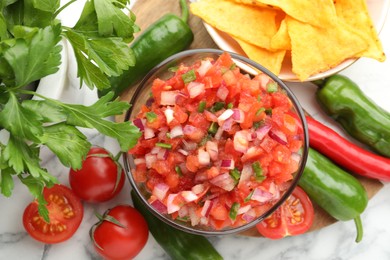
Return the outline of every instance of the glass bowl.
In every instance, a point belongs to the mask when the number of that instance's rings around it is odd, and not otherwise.
[[[222,55],[228,53],[231,57],[238,71],[252,78],[256,76],[266,78],[268,83],[271,82],[274,84],[266,84],[277,88],[272,90],[288,97],[288,102],[291,106],[288,112],[295,120],[297,132],[292,137],[288,136],[289,140],[294,140],[301,145],[297,149],[289,154],[289,162],[295,161],[295,167],[288,181],[277,183],[276,178],[268,176],[271,172],[269,164],[260,171],[265,172],[264,177],[268,182],[264,181],[264,187],[267,183],[267,194],[272,194],[272,199],[265,199],[259,194],[259,190],[264,191],[263,187],[252,188],[246,191],[247,192],[245,200],[241,197],[235,197],[237,201],[226,200],[226,204],[222,210],[229,215],[228,219],[225,219],[222,224],[214,219],[219,217],[214,214],[211,218],[210,213],[217,204],[221,205],[221,194],[239,194],[238,190],[247,185],[249,179],[254,180],[253,176],[247,176],[249,170],[251,175],[259,172],[254,165],[257,164],[256,160],[247,155],[249,150],[242,151],[242,156],[249,158],[249,161],[242,163],[237,163],[238,176],[233,176],[231,165],[225,165],[233,162],[226,160],[217,162],[219,158],[207,161],[208,156],[206,156],[206,164],[209,162],[208,166],[204,169],[198,171],[194,170],[188,171],[186,164],[174,165],[170,166],[169,173],[175,171],[180,176],[174,178],[182,178],[183,174],[181,169],[185,170],[185,174],[192,174],[186,178],[195,183],[190,185],[203,184],[196,187],[189,188],[185,188],[185,193],[174,188],[167,191],[167,185],[153,186],[154,191],[150,190],[152,186],[148,185],[145,180],[146,176],[152,176],[156,171],[151,170],[151,162],[140,171],[135,170],[140,164],[144,163],[148,164],[148,160],[145,156],[135,155],[134,149],[124,154],[124,164],[127,175],[132,187],[136,194],[151,212],[157,217],[166,223],[181,230],[192,233],[206,236],[231,234],[241,232],[254,226],[275,211],[290,195],[296,186],[303,172],[308,152],[308,135],[307,126],[304,113],[297,99],[285,84],[277,77],[262,66],[245,57],[232,53],[214,49],[196,49],[182,52],[170,57],[151,70],[140,83],[137,87],[133,96],[130,102],[132,106],[127,112],[125,119],[127,121],[131,121],[143,131],[143,135],[140,140],[146,138],[146,127],[146,118],[142,119],[136,119],[141,110],[155,102],[151,95],[151,91],[153,83],[156,79],[167,80],[171,78],[181,63],[188,67],[198,60],[214,59],[209,65],[214,63]],[[234,184],[234,188],[223,186],[214,179],[194,176],[206,176],[201,174],[211,167],[209,166],[214,166],[222,172],[222,168],[227,166],[230,178],[236,178]],[[257,128],[258,132],[250,137],[248,142],[255,144],[256,138],[260,140],[271,137],[276,146],[280,144],[287,145],[285,136],[278,136],[277,130],[273,131],[276,126],[272,126],[271,130],[264,127]],[[187,156],[194,149],[200,149],[197,151],[198,165],[201,161],[204,163],[200,150],[208,152],[206,148],[202,149],[206,143],[198,142],[195,147],[189,148],[187,135],[176,137],[177,138],[183,138],[179,141],[184,148],[180,150],[183,156]],[[151,156],[159,156],[157,160],[167,160],[166,154],[176,152],[168,149],[172,148],[163,146],[158,148],[145,148],[143,153],[147,153],[148,158]],[[183,203],[172,204],[177,198],[178,193]],[[255,199],[257,204],[253,207],[245,204],[249,201],[253,202]],[[261,146],[260,151],[263,147],[259,140],[252,150],[256,150],[256,146]],[[157,131],[154,136],[157,136],[163,132],[162,128],[160,132]],[[233,199],[234,195],[223,195]],[[221,191],[222,187],[222,192],[210,192],[218,189]],[[243,165],[247,165],[245,170],[246,174],[244,174]],[[230,183],[232,182],[225,173],[224,178],[228,178]],[[210,137],[214,142],[213,138],[217,139],[216,135]],[[254,127],[247,131],[256,131]],[[225,111],[229,109],[229,105],[226,105]],[[263,181],[259,181],[259,185],[263,185]],[[201,190],[207,186],[206,192]],[[143,177],[139,177],[139,172],[141,172]],[[167,209],[172,213],[167,215]],[[173,209],[179,205],[180,209]],[[185,204],[187,208],[180,207]],[[219,132],[223,134],[228,135],[222,131]],[[223,95],[216,95],[223,98]],[[163,133],[164,137],[168,134]],[[193,198],[194,193],[197,197]],[[175,102],[171,99],[169,102]],[[276,117],[277,113],[273,111]],[[249,162],[252,167],[248,166]],[[142,115],[146,115],[145,111]]]

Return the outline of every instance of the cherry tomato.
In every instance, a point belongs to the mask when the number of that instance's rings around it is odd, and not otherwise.
[[[46,206],[49,212],[50,223],[48,223],[39,215],[38,208],[38,202],[36,201],[29,204],[26,208],[23,215],[23,223],[24,227],[31,237],[39,241],[49,244],[60,243],[70,238],[75,233],[81,222],[83,217],[83,207],[81,201],[72,191],[72,190],[65,186],[57,184],[50,188],[45,188],[43,192],[44,197],[47,202]]]
[[[143,249],[148,239],[149,232],[147,223],[142,215],[134,208],[128,205],[119,205],[109,210],[102,216],[100,221],[93,226],[91,230],[91,239],[93,240],[96,251],[104,258],[113,260],[126,259],[132,259]]]
[[[122,168],[115,158],[106,149],[99,147],[92,147],[88,153],[86,158],[83,162],[81,170],[75,170],[71,169],[69,175],[69,182],[72,189],[79,198],[87,202],[102,202],[107,201],[115,197],[120,192],[124,185],[125,176]]]
[[[310,199],[303,189],[297,186],[288,199],[274,212],[268,217],[258,224],[256,226],[260,234],[271,239],[279,239],[287,236],[291,236],[305,233],[312,225],[314,217],[314,209]]]

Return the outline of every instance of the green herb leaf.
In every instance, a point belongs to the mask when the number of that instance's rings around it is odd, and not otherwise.
[[[19,103],[17,98],[14,93],[10,92],[10,95],[8,101],[0,112],[0,125],[4,128],[8,130],[13,136],[19,137],[23,139],[27,139],[39,143],[40,141],[39,136],[41,136],[43,132],[42,126],[34,112],[29,110],[25,108]]]
[[[117,0],[94,0],[94,4],[97,16],[98,22],[98,31],[101,36],[112,36],[114,35],[123,38],[132,38],[134,32],[133,27],[133,23],[125,13],[117,6],[118,2]]]
[[[157,116],[154,112],[150,111],[152,112],[147,112],[146,115],[147,120],[149,123],[154,122],[157,118]]]
[[[33,3],[34,7],[40,10],[53,13],[60,7],[60,0],[33,0]]]
[[[12,176],[12,175],[14,172],[11,168],[7,167],[8,168],[4,168],[0,167],[0,186],[1,192],[4,196],[9,197],[11,196],[14,186],[14,182]]]
[[[189,83],[195,80],[196,79],[196,75],[194,69],[191,70],[187,72],[182,75],[182,80],[183,78],[184,83]]]
[[[14,29],[19,37],[15,42],[16,43],[4,52],[4,58],[12,68],[15,76],[15,86],[20,87],[24,86],[45,76],[55,73],[58,69],[61,62],[61,58],[60,54],[62,47],[58,44],[61,39],[60,34],[60,26],[49,26],[42,29],[38,29],[30,30],[29,28],[21,26],[16,26]],[[45,56],[41,54],[45,52]]]
[[[71,168],[77,170],[81,168],[83,159],[87,154],[91,145],[88,141],[86,136],[79,131],[76,127],[68,125],[64,123],[52,125],[44,128],[45,130],[41,140],[49,149],[55,153],[63,165]]]

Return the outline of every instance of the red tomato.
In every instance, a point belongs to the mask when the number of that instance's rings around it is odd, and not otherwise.
[[[81,202],[71,190],[65,186],[57,184],[50,188],[45,188],[43,192],[44,197],[47,202],[46,206],[49,212],[50,223],[48,223],[39,215],[38,208],[38,202],[36,201],[29,204],[26,208],[23,215],[23,223],[24,227],[31,237],[41,242],[48,244],[60,243],[70,238],[75,233],[81,222],[83,217],[83,207]]]
[[[101,221],[95,224],[92,228],[92,238],[96,250],[103,258],[115,260],[124,259],[132,259],[143,249],[148,239],[149,232],[147,223],[141,214],[134,208],[128,205],[119,205],[107,211],[103,216]]]
[[[124,172],[122,168],[109,152],[103,148],[97,147],[92,147],[82,165],[81,170],[75,170],[71,169],[69,175],[69,182],[72,189],[77,196],[81,199],[88,202],[102,202],[110,200],[118,194],[123,187],[125,178]]]
[[[275,212],[258,224],[256,226],[260,234],[267,238],[274,239],[279,239],[284,237],[289,236],[297,235],[305,233],[311,226],[313,222],[314,216],[314,209],[309,197],[307,195],[300,187],[296,187],[292,194]]]

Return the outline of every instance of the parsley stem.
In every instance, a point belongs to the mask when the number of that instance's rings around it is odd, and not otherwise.
[[[69,2],[65,4],[56,11],[53,15],[53,17],[58,17],[56,16],[60,13],[67,7],[73,3],[77,1],[78,0],[73,0],[69,1]]]

